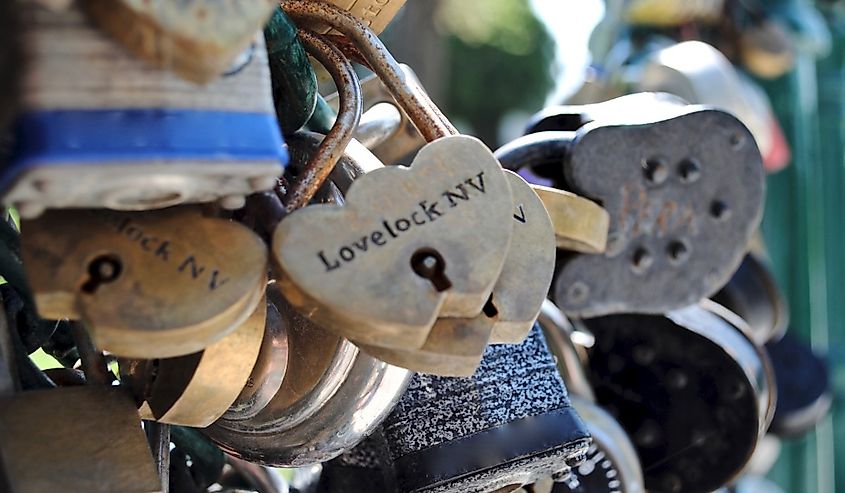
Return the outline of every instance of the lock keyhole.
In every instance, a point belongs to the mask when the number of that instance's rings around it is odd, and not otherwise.
[[[120,275],[122,271],[122,264],[115,256],[103,255],[92,260],[88,266],[88,272],[89,278],[81,287],[82,292],[89,294],[93,294],[101,285],[110,283],[116,280]]]
[[[452,287],[452,285],[445,273],[446,263],[440,254],[433,249],[425,248],[417,251],[411,258],[411,266],[415,273],[421,277],[429,280],[435,289],[439,292],[445,291]]]

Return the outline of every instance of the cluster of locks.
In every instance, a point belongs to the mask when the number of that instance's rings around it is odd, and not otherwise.
[[[603,102],[546,108],[533,119],[525,135],[495,151],[457,130],[433,103],[409,67],[397,63],[376,36],[405,2],[401,0],[165,1],[123,0],[10,0],[0,2],[0,124],[10,129],[3,151],[2,201],[21,218],[0,222],[3,321],[0,339],[0,447],[3,489],[16,492],[90,491],[433,492],[712,492],[765,460],[767,436],[803,434],[823,416],[829,401],[825,368],[809,349],[784,334],[788,315],[756,235],[763,211],[765,170],[758,143],[767,141],[729,101],[710,101],[698,92],[738,97],[720,85],[737,75],[714,47],[674,43],[651,57],[654,84]],[[40,348],[65,366],[42,371],[28,356]],[[282,484],[270,467],[297,467],[293,485]],[[333,80],[338,93],[323,98],[318,92],[318,75]],[[679,79],[689,91],[682,98],[662,92]],[[352,61],[376,74],[361,82]],[[711,69],[705,76],[688,67],[691,58]]]

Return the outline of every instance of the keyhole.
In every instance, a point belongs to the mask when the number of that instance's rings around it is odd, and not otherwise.
[[[492,293],[484,305],[482,312],[488,317],[492,319],[498,316],[499,313],[497,308],[493,302]]]
[[[445,274],[445,261],[439,253],[432,249],[425,248],[417,251],[411,258],[411,266],[415,273],[421,277],[429,280],[438,292],[446,291],[453,286]]]
[[[89,279],[81,286],[82,293],[93,294],[102,284],[106,284],[115,281],[120,275],[122,271],[122,266],[119,260],[113,256],[103,255],[94,259],[89,263],[88,270]]]

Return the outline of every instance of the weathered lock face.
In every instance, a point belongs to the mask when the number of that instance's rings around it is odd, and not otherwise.
[[[23,217],[35,217],[46,208],[104,207],[122,210],[145,210],[185,203],[224,200],[224,205],[236,208],[247,194],[272,188],[287,159],[274,111],[264,39],[253,30],[254,41],[238,69],[200,87],[136,58],[88,23],[76,3],[57,13],[27,2],[22,4],[24,16],[24,39],[29,55],[23,92],[22,111],[15,125],[16,146],[11,163],[0,180],[5,204],[17,207]]]
[[[724,112],[692,107],[676,118],[638,125],[601,125],[595,122],[579,130],[564,169],[567,186],[573,191],[600,202],[610,215],[607,252],[603,255],[580,255],[563,262],[555,282],[555,301],[566,313],[586,317],[618,312],[655,313],[681,308],[713,293],[726,282],[738,266],[762,215],[764,176],[759,152],[748,130],[734,117]]]
[[[513,198],[514,235],[501,273],[482,313],[472,319],[440,318],[435,322],[424,345],[419,349],[401,349],[364,346],[365,351],[390,363],[421,372],[449,376],[471,376],[477,367],[488,343],[519,343],[527,336],[536,319],[551,282],[554,262],[554,239],[553,226],[540,198],[524,180],[513,172],[506,172]]]
[[[385,440],[392,462],[392,473],[400,492],[468,491],[493,491],[506,487],[514,489],[567,468],[581,461],[589,443],[589,436],[582,422],[570,405],[565,389],[539,328],[535,327],[521,345],[490,345],[477,372],[471,378],[452,378],[418,374],[414,378],[406,393],[382,426]]]
[[[277,4],[270,0],[262,0],[250,2],[222,2],[210,0],[192,0],[177,2],[151,2],[140,0],[83,0],[83,7],[101,29],[117,40],[133,53],[160,68],[173,71],[186,79],[199,83],[207,83],[225,72],[235,58],[251,41],[264,24]]]
[[[598,401],[618,420],[632,439],[643,467],[647,491],[664,492],[709,492],[725,484],[743,468],[770,420],[774,397],[771,369],[763,353],[730,324],[704,309],[695,306],[664,316],[634,315],[617,315],[584,320],[586,327],[595,334],[596,344],[590,353],[588,373]]]
[[[789,320],[787,305],[768,266],[760,256],[754,253],[748,253],[737,270],[726,285],[721,288],[712,298],[717,303],[727,308],[741,317],[752,330],[752,337],[757,344],[764,344],[771,340],[780,339],[786,331]]]
[[[352,13],[357,17],[369,28],[376,33],[381,33],[393,19],[405,3],[406,0],[329,0],[329,2]],[[323,30],[329,32],[328,27]]]
[[[777,385],[778,396],[770,431],[780,436],[791,437],[799,436],[809,431],[827,415],[832,404],[829,369],[825,361],[815,354],[807,344],[790,333],[786,333],[782,338],[766,344],[765,349],[771,360]]]
[[[264,292],[267,264],[267,247],[252,231],[235,222],[202,216],[197,208],[189,207],[141,213],[125,213],[100,210],[74,210],[52,211],[35,220],[22,222],[22,256],[40,316],[50,319],[72,318],[85,320],[95,345],[119,356],[150,359],[196,353],[231,332],[253,312]]]
[[[350,188],[343,207],[316,205],[298,210],[282,221],[274,236],[273,251],[280,277],[280,287],[293,305],[310,314],[317,322],[363,343],[378,345],[388,339],[398,347],[421,347],[437,316],[469,317],[481,312],[500,273],[509,247],[512,225],[510,218],[512,205],[509,185],[498,163],[480,142],[469,137],[453,136],[429,144],[419,154],[410,168],[396,167],[379,169],[356,180]],[[490,239],[488,248],[478,250],[479,235]],[[351,284],[358,288],[351,292],[348,288]]]

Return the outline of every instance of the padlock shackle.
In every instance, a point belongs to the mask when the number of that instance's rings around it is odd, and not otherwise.
[[[523,168],[534,168],[544,166],[553,166],[558,169],[562,168],[564,163],[569,157],[576,134],[571,131],[543,131],[520,137],[504,145],[495,151],[494,155],[500,162],[503,168],[517,172]]]
[[[349,12],[328,3],[303,0],[284,0],[281,4],[284,11],[297,23],[328,25],[348,38],[359,51],[371,69],[378,75],[396,101],[408,115],[423,137],[429,142],[450,135],[457,135],[457,131],[444,117],[420,86],[405,73],[377,36],[362,22]]]
[[[558,360],[558,367],[561,373],[568,391],[572,394],[587,400],[592,403],[596,402],[595,395],[590,385],[575,346],[571,338],[575,329],[560,309],[552,301],[545,299],[538,317],[538,321],[549,343],[550,348]]]
[[[298,35],[307,51],[321,63],[331,75],[339,94],[339,113],[334,125],[290,188],[284,199],[284,204],[288,212],[301,208],[308,204],[333,170],[353,136],[362,114],[363,102],[359,80],[351,64],[339,50],[314,33],[300,29]]]

